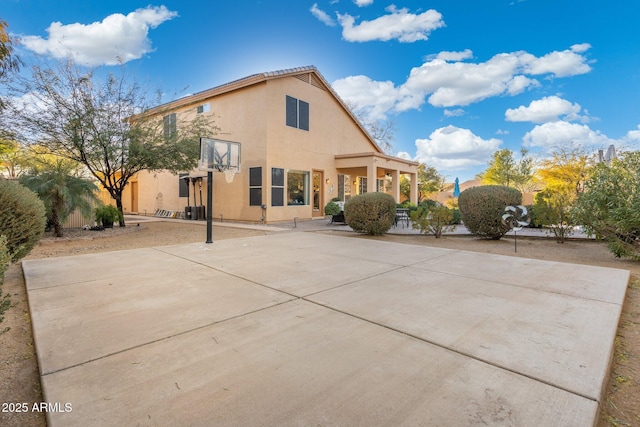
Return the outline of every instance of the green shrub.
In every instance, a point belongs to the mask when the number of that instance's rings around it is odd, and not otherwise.
[[[7,239],[5,235],[0,235],[0,286],[3,284],[4,274],[8,268],[11,261],[11,256],[7,247]]]
[[[6,236],[6,246],[12,262],[18,261],[29,253],[39,241],[44,232],[46,220],[45,208],[43,203],[34,192],[15,182],[0,178],[0,235]]]
[[[333,201],[331,201],[325,206],[324,211],[325,215],[335,215],[340,214],[341,210],[338,204]]]
[[[421,233],[428,234],[433,234],[437,239],[441,236],[443,232],[455,229],[455,225],[451,225],[454,218],[453,210],[441,205],[437,205],[433,207],[421,206],[415,211],[410,214],[413,229],[419,229]]]
[[[572,235],[575,227],[571,213],[571,204],[575,196],[575,192],[565,191],[549,187],[544,190],[539,192],[535,196],[535,204],[530,211],[532,215],[531,223],[539,224],[542,226],[547,226],[553,233],[558,243],[564,243],[566,239]]]
[[[440,205],[441,204],[436,201],[431,199],[426,199],[421,202],[420,201],[419,207],[423,207],[429,209],[429,208],[433,208]]]
[[[487,239],[498,240],[509,231],[509,227],[503,224],[501,219],[506,206],[511,206],[520,205],[522,201],[522,193],[514,188],[493,185],[468,188],[463,191],[458,198],[459,207],[463,223],[471,233]]]
[[[7,294],[2,295],[2,289],[1,287],[4,282],[4,274],[8,268],[10,263],[11,259],[7,246],[7,239],[5,235],[0,235],[0,324],[4,319],[3,313],[11,307],[11,301],[9,295]],[[8,329],[0,330],[0,335],[7,330]]]
[[[640,261],[640,150],[623,153],[609,164],[603,163],[598,164],[585,184],[585,191],[579,195],[572,211],[575,222],[584,226],[586,232],[593,234],[607,242],[610,251],[617,257],[625,257]]]
[[[385,233],[394,225],[396,213],[396,203],[393,197],[388,194],[375,192],[377,193],[367,193],[353,197],[345,203],[344,211],[346,223],[355,231],[365,233],[372,235],[381,235]]]
[[[451,225],[458,225],[462,223],[462,217],[459,209],[457,208],[453,208],[455,209],[451,209],[453,217],[452,218]]]
[[[122,220],[122,215],[118,208],[112,205],[103,205],[95,208],[94,215],[96,222],[101,224],[105,228],[112,228],[114,223]]]
[[[406,200],[401,203],[397,204],[396,207],[399,208],[409,209],[410,212],[413,211],[417,210],[418,206],[414,203],[409,201],[410,200]]]

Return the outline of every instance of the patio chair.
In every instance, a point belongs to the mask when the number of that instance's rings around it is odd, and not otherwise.
[[[399,223],[401,224],[403,228],[409,226],[409,210],[405,208],[398,208],[396,211],[394,226],[395,227],[397,227]]]

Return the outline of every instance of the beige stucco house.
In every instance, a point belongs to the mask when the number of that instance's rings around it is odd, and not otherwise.
[[[407,174],[412,182],[410,200],[417,201],[417,163],[388,155],[383,152],[318,71],[311,66],[253,75],[159,106],[156,111],[164,116],[165,124],[175,122],[173,114],[212,114],[220,131],[214,138],[241,143],[241,170],[229,184],[222,173],[213,173],[213,218],[268,223],[298,219],[323,218],[325,204],[335,197],[345,201],[354,195],[366,192],[384,191],[399,199],[400,174]],[[188,200],[190,205],[201,205],[200,192],[206,205],[206,173],[195,169],[184,174],[205,177],[195,185],[196,200],[194,204],[194,186],[190,186],[188,195],[183,179],[171,173],[142,172],[132,179],[123,196],[124,212],[152,215],[159,209],[183,212]]]

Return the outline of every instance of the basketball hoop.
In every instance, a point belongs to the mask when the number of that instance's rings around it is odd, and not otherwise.
[[[209,138],[200,138],[200,158],[198,164],[198,169],[207,171],[207,238],[206,243],[213,243],[212,236],[212,217],[213,201],[212,190],[213,172],[224,172],[226,183],[232,183],[235,174],[240,172],[241,163],[240,150],[240,143]]]
[[[237,169],[235,168],[228,168],[224,170],[223,171],[223,172],[225,176],[225,181],[228,183],[232,183],[235,175],[237,173]]]
[[[240,171],[240,143],[236,142],[220,140],[208,138],[200,138],[200,158],[198,164],[198,169],[210,172],[225,172],[230,169],[234,170],[234,174]]]

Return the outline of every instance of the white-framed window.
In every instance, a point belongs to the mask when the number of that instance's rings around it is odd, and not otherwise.
[[[206,104],[198,105],[196,109],[197,114],[200,114],[205,113],[210,111],[210,103],[204,103]]]
[[[284,206],[284,169],[280,168],[272,168],[271,183],[271,206]]]
[[[351,179],[350,175],[342,174],[338,174],[338,196],[337,196],[340,200],[344,202],[348,201],[351,197]]]
[[[262,199],[262,167],[250,167],[249,170],[249,206],[260,206],[263,204]]]
[[[358,194],[363,194],[367,193],[368,178],[366,177],[359,177],[357,178],[358,182]]]
[[[177,132],[177,118],[176,113],[172,113],[163,117],[163,122],[164,138],[168,139],[172,138]]]
[[[310,174],[308,171],[288,170],[287,173],[287,204],[290,206],[309,205],[310,181]]]

